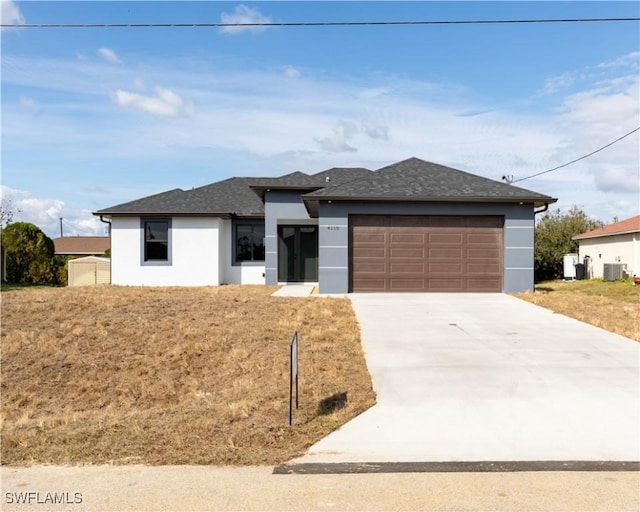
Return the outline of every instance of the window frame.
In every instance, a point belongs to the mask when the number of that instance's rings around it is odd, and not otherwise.
[[[172,266],[172,219],[164,217],[141,217],[140,221],[141,241],[140,260],[141,266]],[[147,252],[146,227],[148,222],[167,222],[167,260],[160,260],[154,259],[148,260],[146,256]]]
[[[265,265],[266,255],[266,225],[264,219],[234,219],[232,226],[232,262],[234,266],[248,265],[249,266],[261,266]],[[258,260],[253,259],[249,260],[242,260],[238,259],[238,227],[241,226],[261,227],[263,236],[262,241],[265,254],[262,260]]]

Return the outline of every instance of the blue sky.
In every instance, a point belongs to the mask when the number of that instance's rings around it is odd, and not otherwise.
[[[414,156],[499,180],[504,174],[522,178],[575,159],[640,126],[639,64],[640,23],[636,22],[566,24],[241,28],[23,28],[2,30],[2,194],[22,211],[15,218],[35,223],[51,236],[59,235],[59,217],[63,217],[65,234],[104,234],[104,226],[90,212],[176,187],[187,189],[234,176],[275,176],[298,170],[311,173],[335,166],[362,166],[373,169]],[[639,17],[638,2],[63,2],[2,2],[2,23],[136,23],[354,21]],[[604,222],[639,214],[639,132],[607,149],[564,169],[517,184],[559,198],[558,207],[565,210],[574,204]]]

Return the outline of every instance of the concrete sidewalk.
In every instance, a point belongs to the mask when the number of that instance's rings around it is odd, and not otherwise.
[[[68,467],[37,466],[29,468],[2,467],[2,510],[6,512],[21,511],[102,511],[137,511],[332,511],[488,511],[622,511],[637,512],[640,506],[637,472],[500,473],[418,473],[358,475],[274,475],[270,467],[223,468],[219,467],[185,466],[166,467],[110,466]],[[48,499],[53,499],[54,493],[69,504],[42,503]],[[18,499],[30,499],[32,503],[16,503]]]
[[[640,343],[502,294],[352,294],[351,299],[361,326],[363,348],[378,398],[378,404],[311,447],[307,454],[291,463],[392,462],[421,461],[640,461]]]

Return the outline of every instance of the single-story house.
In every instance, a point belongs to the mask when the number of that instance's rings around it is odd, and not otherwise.
[[[557,200],[549,196],[412,157],[375,171],[362,168],[334,168],[311,175],[296,172],[277,178],[233,178],[190,190],[175,189],[94,212],[111,225],[112,283],[118,285],[179,286],[218,285],[228,283],[274,285],[280,283],[317,282],[321,294],[371,291],[508,292],[533,289],[534,211]]]
[[[578,241],[579,247],[579,258],[582,263],[587,258],[588,266],[586,275],[590,278],[604,278],[604,264],[621,264],[626,265],[626,273],[631,276],[640,276],[640,215],[632,217],[576,236],[572,238]]]
[[[54,245],[55,255],[80,257],[81,256],[99,256],[104,255],[106,251],[110,248],[110,237],[106,236],[67,236],[65,237],[58,237],[53,239]]]

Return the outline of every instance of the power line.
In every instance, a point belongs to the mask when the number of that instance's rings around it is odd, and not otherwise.
[[[638,127],[633,130],[600,148],[587,154],[562,165],[541,172],[522,178],[510,181],[509,183],[513,183],[521,181],[545,174],[559,169],[570,165],[579,161],[587,158],[607,148],[640,130],[640,127]]]
[[[345,22],[341,21],[331,22],[273,22],[251,23],[123,23],[36,23],[14,24],[0,24],[0,28],[151,28],[234,28],[299,27],[348,26],[389,26],[412,25],[460,25],[483,24],[524,24],[547,23],[576,23],[640,21],[640,17],[626,17],[624,18],[576,18],[554,19],[518,19],[496,20],[429,20],[407,21],[367,21]]]

